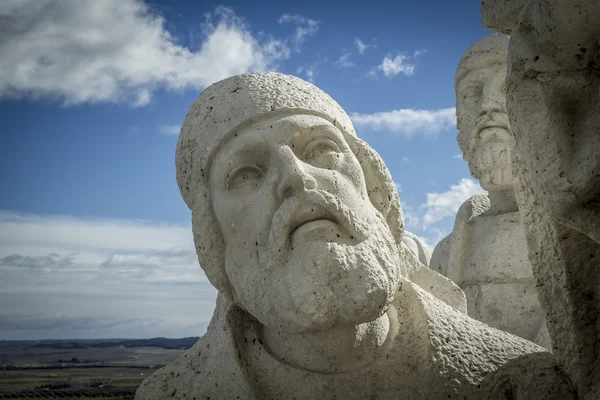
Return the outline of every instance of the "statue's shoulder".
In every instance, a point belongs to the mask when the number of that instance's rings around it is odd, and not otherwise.
[[[416,235],[408,231],[404,231],[402,239],[403,244],[407,246],[417,257],[421,263],[429,268],[431,256],[431,252],[428,246],[423,239]]]
[[[468,223],[485,212],[490,208],[489,198],[487,194],[477,194],[465,201],[458,210],[456,216],[453,231],[439,242],[435,247],[432,254],[430,264],[430,268],[448,277],[449,263],[453,245],[461,241],[466,233],[464,227]]]
[[[453,234],[452,232],[437,243],[432,253],[429,267],[433,270],[447,277],[448,263],[450,255]]]
[[[202,385],[211,382],[211,371],[210,362],[212,354],[210,347],[210,337],[206,335],[199,339],[197,343],[190,349],[183,354],[180,358],[156,371],[152,376],[144,380],[136,392],[136,399],[147,400],[170,398],[178,398],[185,393],[202,392]],[[198,387],[193,390],[191,390],[195,382]]]
[[[483,193],[481,194],[477,194],[471,197],[462,204],[459,208],[456,215],[454,227],[454,231],[461,224],[466,223],[471,221],[485,212],[490,209],[490,203],[489,198],[487,193]]]
[[[196,397],[201,398],[232,398],[249,399],[254,398],[252,389],[248,383],[243,368],[243,361],[234,339],[239,310],[235,307],[230,307],[230,303],[219,296],[215,312],[205,335],[201,337],[195,345],[174,362],[160,369],[142,383],[136,392],[135,400],[184,399]]]
[[[558,367],[554,358],[547,350],[531,342],[506,332],[495,329],[456,310],[432,296],[414,284],[403,284],[405,293],[413,292],[401,300],[411,303],[418,302],[422,314],[417,320],[425,321],[431,356],[440,375],[447,381],[458,382],[466,394],[472,394],[473,398],[504,399],[502,395],[512,390],[514,396],[505,398],[524,399],[569,399],[571,386],[565,376]]]

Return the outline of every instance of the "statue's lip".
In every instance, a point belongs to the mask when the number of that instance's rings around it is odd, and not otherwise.
[[[501,140],[510,140],[511,137],[508,126],[504,123],[500,122],[496,120],[487,120],[477,125],[475,131],[475,135],[473,135],[473,143],[477,143],[477,147],[492,140],[496,135],[482,135],[482,132],[487,129],[494,128],[499,128],[504,131],[499,135]]]
[[[507,125],[497,121],[493,120],[489,121],[486,121],[480,124],[476,127],[476,134],[480,134],[483,130],[490,128],[501,128],[508,131],[508,127]]]
[[[326,211],[318,207],[313,207],[295,214],[292,218],[289,225],[289,235],[290,237],[302,226],[308,223],[323,220],[332,222],[338,225],[338,222],[335,217]]]

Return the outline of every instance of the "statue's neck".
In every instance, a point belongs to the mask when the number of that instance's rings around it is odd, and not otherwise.
[[[488,194],[490,202],[490,209],[484,214],[489,215],[496,215],[518,211],[518,206],[515,194],[514,189],[509,189],[507,190],[492,190],[488,191]]]
[[[386,340],[390,334],[390,320],[387,313],[375,320],[357,325],[337,326],[327,330],[298,334],[290,334],[267,327],[262,326],[262,335],[265,346],[275,357],[295,367],[325,373],[338,373],[347,372],[365,367],[381,356],[385,348]]]

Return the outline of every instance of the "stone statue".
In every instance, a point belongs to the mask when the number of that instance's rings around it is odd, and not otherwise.
[[[424,266],[429,267],[430,262],[431,258],[431,254],[428,245],[421,238],[414,234],[408,231],[404,231],[402,239],[403,244],[413,253]]]
[[[545,310],[554,352],[560,364],[577,385],[579,398],[600,399],[600,3],[596,0],[505,0],[502,4],[491,2],[481,3],[485,26],[511,34],[508,56],[507,94],[509,115],[515,138],[515,173],[517,197],[527,231],[529,255],[539,286],[540,301]]]
[[[512,175],[512,155],[514,144],[507,113],[505,92],[506,61],[509,38],[505,35],[494,34],[485,37],[477,42],[466,51],[459,64],[455,81],[458,136],[458,142],[471,173],[489,193],[474,196],[465,202],[458,211],[452,233],[437,244],[432,256],[431,268],[447,276],[459,285],[466,293],[468,315],[491,326],[514,334],[537,343],[547,348],[551,346],[544,313],[537,297],[536,283],[532,274],[524,231],[516,201]]]
[[[192,211],[192,224],[199,261],[210,281],[219,291],[215,312],[205,335],[177,361],[161,369],[141,384],[136,399],[267,399],[360,398],[405,399],[571,399],[570,384],[547,351],[538,345],[473,320],[454,307],[459,306],[462,292],[449,280],[422,265],[402,243],[403,221],[397,190],[380,156],[357,137],[349,117],[335,101],[313,85],[298,78],[277,73],[251,73],[228,78],[205,89],[187,113],[177,145],[177,177],[182,196]]]

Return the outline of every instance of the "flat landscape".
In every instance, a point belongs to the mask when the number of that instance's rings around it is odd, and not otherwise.
[[[176,359],[197,341],[196,337],[180,339],[166,339],[162,338],[138,340],[48,341],[0,341],[0,399],[74,398],[83,399],[95,398],[112,399],[132,399],[137,388],[143,380],[164,365]]]

